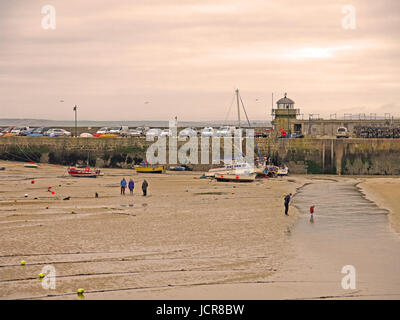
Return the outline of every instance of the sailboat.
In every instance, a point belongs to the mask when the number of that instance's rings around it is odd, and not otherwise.
[[[240,138],[240,147],[238,156],[227,163],[217,168],[213,168],[203,175],[207,177],[212,177],[220,181],[238,181],[249,182],[254,181],[258,171],[263,171],[263,168],[255,168],[253,164],[248,163],[242,153],[242,138]],[[241,130],[240,111],[240,100],[249,125],[250,127],[250,124],[243,102],[239,94],[239,89],[235,90],[236,95],[238,118],[238,122],[239,130]]]

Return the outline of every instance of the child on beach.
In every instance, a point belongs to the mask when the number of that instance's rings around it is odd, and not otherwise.
[[[314,211],[315,204],[314,206],[313,204],[310,208],[310,223],[313,223],[314,221],[313,215]]]

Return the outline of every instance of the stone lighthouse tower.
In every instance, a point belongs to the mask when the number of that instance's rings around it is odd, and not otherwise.
[[[288,131],[292,131],[292,123],[291,125],[292,120],[296,120],[298,114],[300,114],[300,110],[294,108],[295,102],[287,97],[287,93],[285,93],[284,97],[280,99],[276,102],[277,107],[272,109],[272,115],[273,119],[272,124],[275,130],[282,129]]]

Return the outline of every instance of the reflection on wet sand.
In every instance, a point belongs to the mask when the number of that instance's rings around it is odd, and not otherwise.
[[[220,183],[198,178],[197,173],[170,174],[155,176],[134,174],[129,170],[105,169],[106,176],[93,179],[66,178],[62,175],[66,168],[44,165],[35,172],[17,163],[4,163],[6,175],[0,176],[0,294],[2,299],[80,299],[275,299],[298,298],[400,298],[400,280],[397,271],[400,267],[399,256],[399,236],[390,229],[387,210],[380,208],[362,196],[355,184],[362,180],[352,178],[312,176],[264,180],[249,184]],[[119,181],[123,176],[134,179],[137,187],[145,177],[149,184],[149,195],[144,198],[136,188],[133,196],[119,194]],[[57,274],[56,290],[44,290],[37,276],[45,265],[55,266]],[[352,265],[356,268],[357,289],[345,290],[341,287],[344,265]],[[283,194],[296,193],[289,218],[284,216]],[[310,207],[315,203],[314,222],[310,223]],[[77,296],[77,288],[85,288],[84,295]],[[50,185],[55,194],[51,196],[47,190]],[[27,262],[21,267],[20,260]]]

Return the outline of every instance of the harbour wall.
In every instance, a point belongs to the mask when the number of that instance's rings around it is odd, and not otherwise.
[[[400,139],[320,139],[316,138],[290,139],[256,138],[254,155],[269,156],[275,164],[286,164],[292,173],[303,174],[339,174],[362,175],[400,175]],[[85,163],[89,161],[89,165],[99,167],[115,167],[128,168],[146,158],[146,151],[154,142],[148,141],[144,138],[70,138],[64,137],[0,137],[0,159],[6,160],[27,161],[68,165],[74,165],[80,162]],[[198,150],[198,164],[193,165],[194,170],[204,171],[209,169],[212,165],[208,164],[201,164],[201,148],[205,146],[199,141]],[[211,164],[212,146],[211,142],[206,146],[209,150],[209,161]],[[224,146],[222,140],[219,147],[222,159]],[[177,150],[187,143],[178,141]],[[168,163],[169,156],[167,144],[166,158]]]

